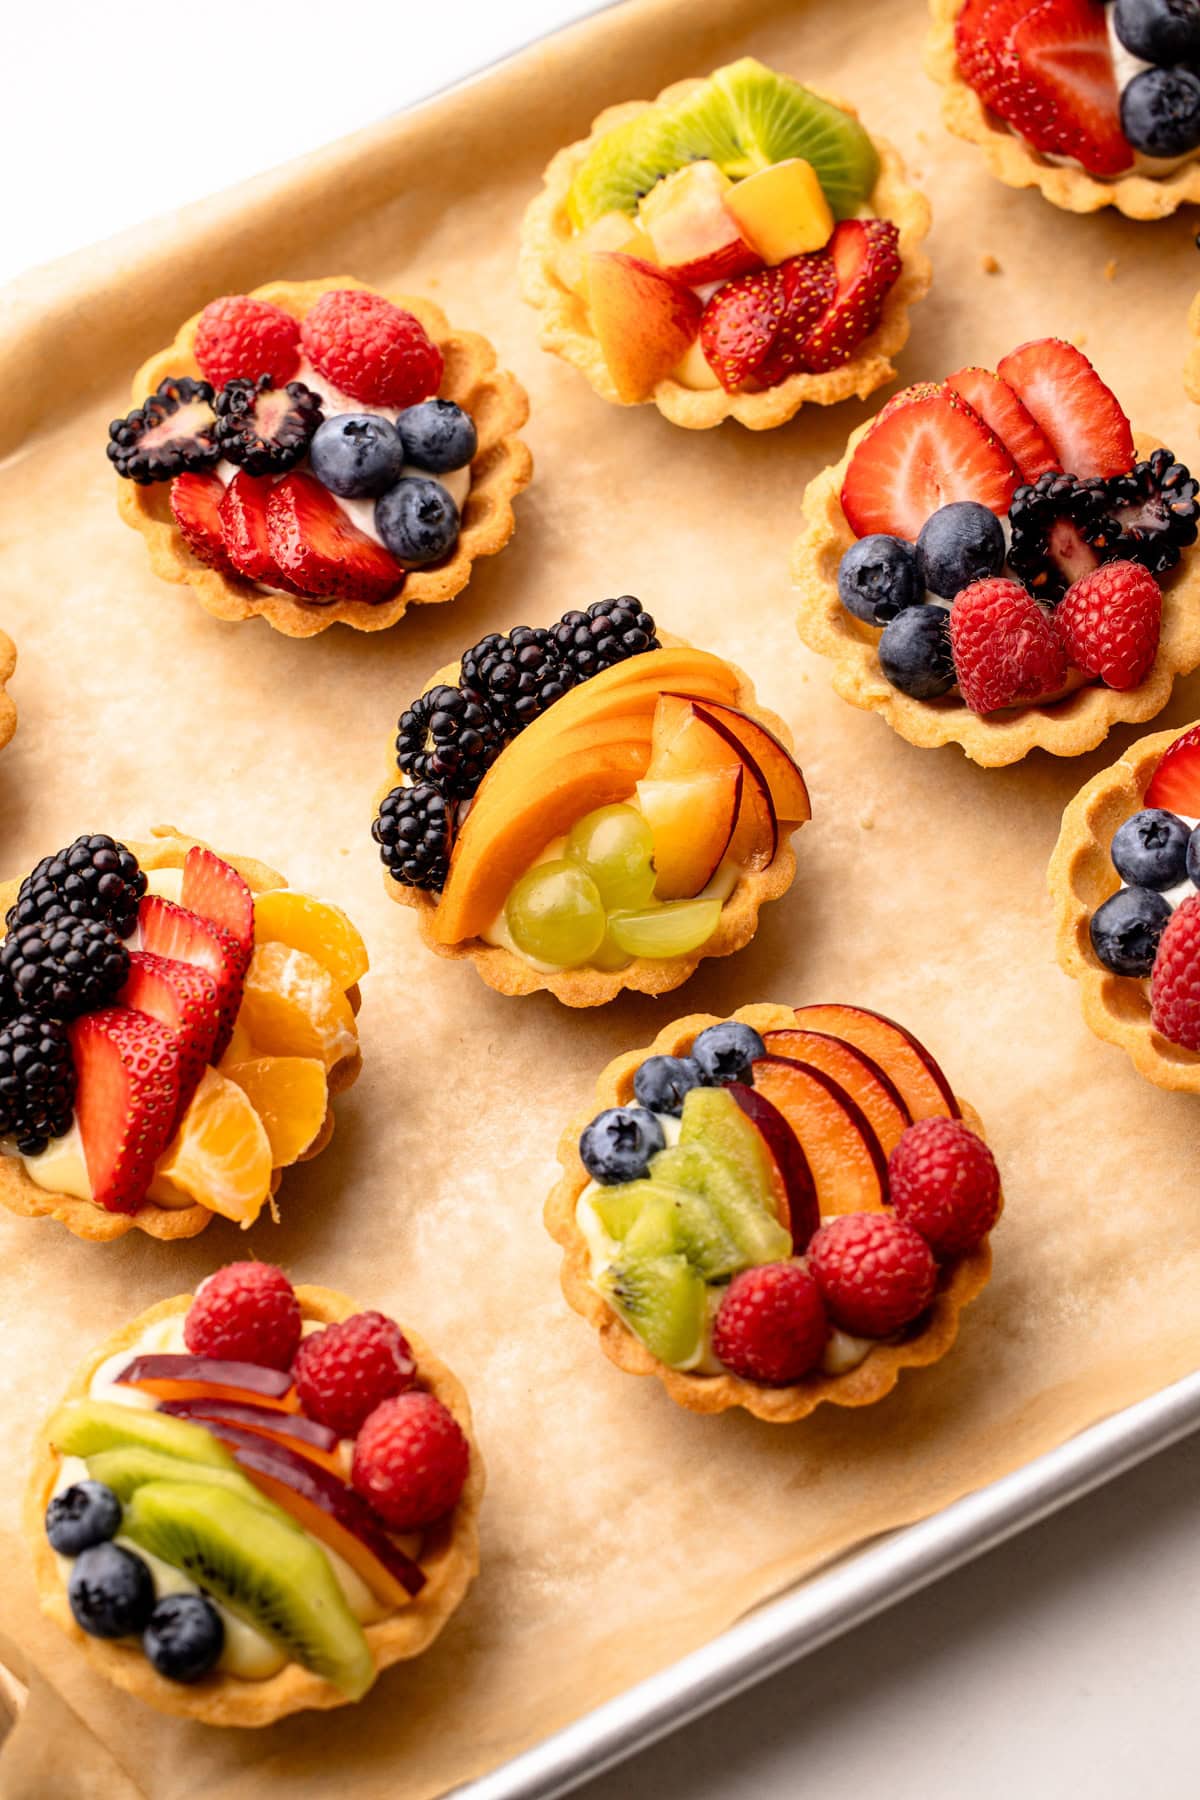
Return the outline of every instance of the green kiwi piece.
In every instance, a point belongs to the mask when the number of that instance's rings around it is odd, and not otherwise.
[[[127,1446],[136,1446],[193,1463],[234,1471],[236,1467],[233,1457],[204,1426],[149,1409],[90,1399],[63,1403],[51,1419],[48,1434],[52,1445],[61,1455],[74,1455],[87,1459],[100,1452]]]
[[[656,1177],[609,1188],[591,1202],[609,1236],[624,1242],[636,1254],[640,1246],[646,1251],[681,1252],[707,1280],[720,1280],[746,1265],[745,1255],[713,1207],[697,1189],[660,1181]],[[653,1230],[661,1234],[661,1241],[652,1245],[646,1235]]]
[[[702,1102],[688,1111],[691,1093],[686,1097],[680,1142],[651,1159],[651,1178],[687,1186],[704,1198],[734,1243],[740,1256],[736,1267],[788,1259],[792,1253],[791,1235],[767,1206],[755,1166],[757,1146],[741,1141],[742,1115],[712,1119],[708,1116],[725,1110]],[[693,1093],[717,1096],[737,1113],[736,1105],[719,1089],[695,1089]],[[755,1129],[745,1120],[744,1130],[751,1134]]]
[[[352,1700],[360,1699],[375,1680],[375,1663],[361,1627],[350,1611],[328,1561],[318,1544],[292,1523],[231,1491],[201,1482],[153,1481],[137,1488],[124,1512],[121,1535],[185,1574],[287,1652],[291,1658],[335,1685]]]
[[[680,1253],[645,1257],[631,1256],[627,1250],[601,1276],[597,1285],[621,1318],[659,1360],[674,1367],[690,1363],[702,1345],[707,1313],[707,1288],[703,1278]]]
[[[89,1476],[109,1487],[125,1504],[138,1488],[152,1481],[182,1481],[215,1485],[278,1513],[279,1518],[286,1517],[265,1495],[235,1469],[203,1465],[139,1445],[128,1445],[95,1453],[87,1458]]]
[[[679,160],[669,118],[651,108],[603,135],[576,175],[568,194],[567,211],[574,226],[581,231],[612,210],[633,215],[642,196],[650,191],[661,177],[691,158],[684,156]]]

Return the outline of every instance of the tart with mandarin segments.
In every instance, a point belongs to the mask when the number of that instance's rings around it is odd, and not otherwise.
[[[662,635],[635,597],[623,596],[568,613],[550,629],[521,627],[485,638],[437,676],[400,717],[394,761],[376,799],[375,836],[391,898],[416,910],[422,940],[440,956],[471,959],[485,983],[505,995],[547,990],[568,1006],[605,1004],[624,989],[657,995],[683,983],[705,957],[732,954],[754,937],[760,906],[784,894],[796,872],[790,835],[811,816],[807,792],[784,722],[759,707],[748,679],[725,659]]]
[[[410,606],[450,600],[468,584],[474,559],[501,551],[514,531],[513,499],[532,476],[531,456],[517,434],[529,415],[525,392],[482,335],[453,327],[428,299],[381,295],[350,277],[297,283],[279,282],[212,302],[182,326],[173,345],[147,360],[133,381],[134,411],[111,425],[108,454],[120,477],[120,516],[145,537],[153,568],[165,580],[190,585],[208,612],[233,622],[260,616],[286,636],[310,637],[337,623],[373,632],[395,624]]]
[[[653,101],[611,106],[596,119],[589,137],[557,153],[524,220],[520,269],[524,298],[539,310],[541,345],[577,368],[601,397],[622,404],[653,402],[667,419],[686,428],[705,429],[731,417],[754,430],[785,424],[804,404],[863,398],[894,376],[891,358],[909,338],[909,310],[929,289],[932,269],[920,245],[930,226],[929,209],[893,147],[870,136],[850,109],[746,57],[702,79],[675,82]]]
[[[824,1402],[853,1407],[871,1404],[893,1389],[903,1369],[938,1362],[956,1340],[961,1310],[984,1288],[992,1268],[989,1235],[1003,1207],[998,1174],[974,1110],[956,1097],[930,1053],[901,1026],[863,1007],[828,1005],[744,1007],[728,1021],[697,1014],[666,1027],[648,1049],[614,1059],[596,1083],[597,1112],[577,1120],[559,1145],[564,1173],[544,1208],[547,1229],[564,1250],[561,1278],[568,1304],[598,1330],[605,1355],[626,1372],[657,1377],[676,1404],[706,1414],[740,1407],[771,1423],[795,1422]]]
[[[17,659],[15,646],[6,633],[0,630],[0,750],[10,741],[16,730],[17,712],[15,704],[6,690],[8,682],[15,671]]]
[[[41,1605],[105,1679],[160,1710],[217,1726],[261,1727],[300,1710],[330,1708],[361,1699],[383,1669],[425,1651],[458,1607],[478,1570],[478,1520],[486,1477],[462,1384],[413,1331],[322,1286],[292,1287],[282,1269],[256,1262],[227,1265],[192,1293],[165,1300],[131,1321],[88,1358],[39,1437],[24,1514]]]
[[[0,1203],[21,1217],[58,1219],[77,1237],[108,1243],[135,1229],[162,1240],[195,1236],[217,1213],[247,1228],[274,1199],[284,1167],[317,1155],[333,1134],[332,1097],[352,1085],[361,1068],[356,1015],[367,954],[356,928],[336,906],[287,888],[282,876],[250,858],[227,859],[167,826],[147,842],[124,845],[103,834],[87,835],[41,861],[29,877],[0,886],[7,927],[0,958]]]
[[[1115,7],[1092,0],[931,0],[933,24],[926,46],[926,72],[944,87],[942,116],[949,131],[982,149],[989,171],[1010,188],[1037,187],[1048,201],[1065,210],[1086,214],[1112,205],[1132,220],[1157,220],[1200,198],[1200,18],[1194,8],[1147,0],[1119,0]]]
[[[973,366],[900,392],[850,438],[844,459],[810,482],[803,501],[804,526],[791,557],[800,635],[809,648],[831,659],[834,690],[851,705],[880,714],[904,739],[923,748],[956,743],[981,766],[1017,762],[1036,746],[1066,757],[1093,749],[1117,722],[1147,720],[1164,707],[1176,677],[1200,665],[1200,563],[1196,553],[1198,483],[1156,438],[1132,429],[1119,401],[1081,351],[1059,339],[1039,339],[1002,356],[995,371]]]

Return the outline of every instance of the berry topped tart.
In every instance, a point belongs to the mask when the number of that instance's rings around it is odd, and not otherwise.
[[[358,981],[369,965],[361,936],[338,907],[286,887],[283,877],[258,862],[226,858],[166,827],[149,842],[125,845],[104,834],[88,834],[42,860],[23,881],[0,884],[7,933],[0,942],[0,1203],[21,1217],[54,1217],[85,1240],[110,1241],[136,1229],[163,1240],[195,1236],[218,1214],[247,1228],[273,1200],[282,1168],[317,1155],[333,1134],[332,1096],[353,1084],[361,1068],[357,1027]]]
[[[434,679],[401,715],[394,757],[372,824],[392,898],[417,910],[422,940],[440,956],[472,959],[486,984],[507,995],[546,989],[571,1007],[604,1004],[625,988],[659,994],[682,984],[705,957],[732,954],[752,939],[761,905],[784,894],[796,874],[790,835],[811,816],[807,791],[783,721],[758,707],[748,678],[722,658],[658,634],[654,621],[630,595],[567,612],[555,626],[490,634]]]
[[[890,359],[908,339],[908,308],[926,295],[932,272],[920,245],[930,225],[928,203],[908,182],[896,150],[869,135],[850,109],[747,57],[700,79],[675,82],[652,103],[637,101],[607,109],[594,123],[590,137],[561,151],[547,168],[544,189],[526,211],[520,270],[524,297],[539,310],[541,345],[578,368],[601,397],[624,404],[652,401],[675,425],[706,429],[731,416],[754,430],[786,423],[807,401],[825,404],[870,394],[895,374]]]
[[[15,646],[6,633],[0,630],[0,750],[10,741],[16,730],[17,712],[15,704],[6,691],[7,684],[15,671],[17,658]]]
[[[482,336],[454,328],[429,300],[384,296],[351,279],[269,284],[251,293],[217,298],[182,326],[172,347],[150,358],[133,380],[134,411],[110,425],[108,455],[122,481],[118,507],[125,522],[145,535],[155,573],[192,587],[209,613],[235,622],[259,615],[289,637],[310,637],[339,622],[367,632],[388,628],[412,605],[450,600],[467,585],[474,559],[500,551],[514,532],[512,499],[531,479],[531,455],[516,434],[528,416],[527,395]]]
[[[921,748],[957,742],[977,764],[1012,764],[1037,746],[1066,757],[1093,749],[1116,722],[1148,720],[1165,706],[1175,677],[1200,665],[1200,565],[1196,550],[1200,485],[1170,451],[1131,426],[1118,400],[1080,350],[1057,338],[1026,343],[1000,359],[995,372],[974,366],[900,392],[850,438],[845,458],[811,482],[804,497],[805,527],[792,555],[803,642],[834,661],[833,686],[843,700],[882,715],[897,733]]]
[[[463,1386],[408,1327],[320,1286],[293,1287],[282,1269],[261,1261],[227,1264],[192,1293],[164,1301],[134,1319],[90,1356],[42,1433],[27,1494],[26,1524],[42,1606],[109,1681],[161,1710],[219,1726],[260,1727],[301,1709],[325,1709],[361,1699],[382,1670],[427,1648],[460,1604],[479,1567],[477,1522],[486,1479]]]
[[[931,0],[934,23],[925,58],[929,74],[944,85],[943,118],[952,133],[982,147],[990,171],[1011,188],[1038,187],[1047,200],[1066,210],[1087,213],[1112,205],[1134,220],[1157,219],[1174,212],[1182,202],[1200,202],[1200,4],[1193,0],[938,0]]]
[[[628,1373],[656,1376],[679,1405],[708,1414],[739,1406],[772,1423],[800,1420],[825,1401],[847,1406],[868,1405],[894,1388],[902,1368],[932,1364],[948,1352],[957,1334],[960,1312],[986,1285],[991,1267],[989,1236],[1003,1205],[997,1168],[972,1108],[957,1098],[929,1052],[898,1024],[856,1005],[820,1004],[798,1008],[755,1004],[724,1021],[698,1014],[667,1026],[649,1048],[613,1060],[596,1084],[597,1112],[572,1126],[559,1147],[564,1174],[546,1204],[546,1227],[564,1250],[562,1285],[569,1304],[598,1329],[604,1353]]]

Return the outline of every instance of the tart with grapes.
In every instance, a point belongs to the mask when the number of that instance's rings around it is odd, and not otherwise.
[[[134,411],[110,425],[108,455],[120,477],[119,514],[145,537],[154,571],[168,581],[190,585],[206,610],[227,621],[260,616],[285,635],[308,638],[339,622],[361,631],[385,630],[414,605],[449,601],[467,585],[474,559],[501,551],[514,531],[513,498],[531,479],[532,458],[517,433],[528,418],[528,397],[484,337],[453,327],[428,299],[383,295],[352,279],[271,283],[250,293],[216,299],[182,326],[173,345],[147,360],[133,381]]]
[[[17,658],[15,646],[7,634],[0,630],[0,750],[10,741],[16,730],[17,712],[15,704],[7,692],[7,684],[15,671]]]

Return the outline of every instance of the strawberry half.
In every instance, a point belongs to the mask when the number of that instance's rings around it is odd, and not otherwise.
[[[735,391],[752,378],[769,387],[801,369],[800,344],[830,304],[836,291],[837,277],[832,260],[822,249],[724,285],[710,298],[700,321],[700,341],[705,357],[726,391]]]
[[[224,929],[237,946],[239,975],[244,976],[254,949],[254,904],[251,890],[236,869],[210,850],[201,846],[192,846],[185,859],[180,903],[192,912]]]
[[[402,587],[406,573],[383,546],[358,529],[342,511],[333,495],[309,474],[294,470],[272,488],[266,507],[269,550],[277,567],[309,598],[379,602],[396,593]]]
[[[1082,352],[1061,339],[1045,338],[1024,343],[999,361],[997,373],[1014,391],[1055,448],[1060,469],[1080,477],[1110,477],[1127,472],[1136,460],[1130,424],[1114,395]]]
[[[179,1061],[179,1090],[175,1126],[179,1124],[213,1052],[220,1021],[214,977],[197,964],[179,961],[140,950],[130,954],[130,974],[119,997],[121,1005],[150,1016],[165,1025],[176,1036]]]
[[[228,1044],[241,1002],[243,986],[239,945],[223,927],[157,895],[146,895],[139,904],[138,922],[142,948],[155,955],[197,965],[208,973],[215,983],[219,1026],[211,1055],[216,1061]]]
[[[177,1040],[168,1027],[145,1012],[110,1006],[77,1018],[68,1026],[77,1077],[76,1112],[94,1202],[108,1211],[133,1213],[144,1200],[157,1161],[174,1133],[179,1098],[180,1056]]]
[[[826,250],[834,266],[836,281],[835,293],[819,320],[802,341],[799,352],[802,367],[813,372],[822,372],[843,365],[878,324],[886,297],[901,272],[897,226],[887,219],[849,219],[837,224]]]
[[[233,572],[224,544],[220,518],[220,508],[225,489],[219,477],[210,472],[186,471],[173,479],[170,486],[170,504],[173,517],[189,548],[199,561],[227,573]]]
[[[1016,465],[1023,483],[1032,483],[1044,472],[1060,470],[1054,446],[1008,383],[985,368],[970,366],[947,377],[947,385],[960,395],[1005,448]]]
[[[927,383],[904,390],[885,405],[853,453],[842,487],[841,502],[848,522],[858,538],[877,531],[915,541],[927,519],[944,504],[967,499],[985,505],[998,515],[1005,515],[1020,477],[1010,455],[965,402],[947,386]]]
[[[1146,808],[1161,808],[1186,818],[1200,818],[1200,725],[1195,725],[1182,734],[1167,748],[1159,762],[1145,793],[1144,804]]]
[[[239,469],[224,491],[219,510],[220,526],[225,552],[234,570],[245,578],[298,595],[302,592],[276,564],[270,548],[267,523],[267,504],[274,482],[270,476],[254,477]]]
[[[1001,92],[988,103],[1036,149],[1073,158],[1092,174],[1112,177],[1133,166],[1133,151],[1121,128],[1119,95],[1107,31],[1105,7],[1092,0],[1037,0],[1037,4],[1022,6],[1015,24],[1007,25],[1013,9],[1010,4],[989,11],[984,28],[990,34],[994,17],[1006,19],[1008,60],[1004,62]]]

